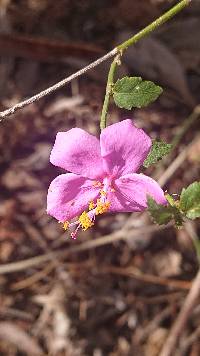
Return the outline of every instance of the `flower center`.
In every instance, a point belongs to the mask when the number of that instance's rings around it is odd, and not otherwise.
[[[83,231],[87,231],[86,230],[94,225],[95,218],[96,216],[107,212],[110,208],[111,203],[108,200],[108,192],[113,192],[114,190],[111,186],[111,179],[107,178],[103,179],[103,183],[99,182],[94,182],[94,186],[97,187],[102,188],[100,191],[99,198],[97,198],[96,202],[93,201],[89,202],[88,207],[88,211],[83,211],[82,213],[76,221],[71,223],[67,221],[63,223],[63,227],[66,231],[69,228],[76,226],[75,230],[71,233],[71,238],[76,239],[76,236],[79,229],[82,228]]]

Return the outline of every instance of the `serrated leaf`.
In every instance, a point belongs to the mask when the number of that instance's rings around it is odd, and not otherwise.
[[[166,142],[154,140],[152,143],[152,145],[151,150],[143,164],[144,167],[147,168],[151,165],[154,164],[160,160],[170,152],[172,148],[172,145],[170,144],[164,143]]]
[[[200,217],[200,182],[194,182],[185,189],[185,188],[182,190],[180,198],[180,208],[189,219],[194,219]]]
[[[118,107],[123,108],[130,110],[134,107],[140,108],[146,106],[157,99],[162,92],[163,91],[161,87],[157,85],[150,81],[145,81],[140,77],[125,77],[120,79],[114,84],[113,91],[113,97],[115,102]]]
[[[181,227],[183,222],[183,220],[182,215],[177,207],[169,205],[166,206],[158,204],[152,197],[148,196],[147,202],[148,204],[148,210],[154,222],[160,225],[166,224],[173,220],[174,220],[177,227]]]
[[[152,197],[148,197],[148,201],[147,199],[148,205],[148,210],[154,222],[158,223],[160,225],[169,223],[172,219],[172,215],[170,210],[169,212],[169,209],[166,209],[165,206],[157,204]]]

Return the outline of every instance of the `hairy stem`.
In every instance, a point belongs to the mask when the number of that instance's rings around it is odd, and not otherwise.
[[[144,37],[146,36],[153,31],[158,27],[166,22],[174,16],[189,4],[191,0],[183,0],[169,10],[142,30],[132,37],[118,46],[117,47],[118,51],[122,57],[124,51]],[[106,89],[106,92],[100,120],[100,126],[101,130],[105,128],[106,126],[106,120],[108,109],[110,99],[112,92],[112,88],[113,80],[117,65],[117,60],[119,61],[116,56],[114,61],[112,63],[109,71]]]
[[[174,16],[179,12],[185,8],[191,1],[192,0],[183,0],[169,10],[154,21],[142,30],[132,37],[118,46],[116,47],[122,52],[132,45],[153,31],[158,27],[166,22]]]
[[[102,57],[93,62],[66,78],[46,89],[27,99],[23,101],[18,103],[12,107],[2,112],[0,112],[0,122],[5,118],[13,114],[19,110],[29,105],[54,92],[61,88],[71,81],[97,66],[98,65],[117,54],[118,50],[115,48]]]
[[[108,74],[108,78],[106,88],[106,92],[103,105],[102,111],[100,119],[100,126],[101,130],[105,128],[106,126],[106,122],[107,114],[108,110],[109,102],[112,92],[112,87],[114,79],[114,75],[116,70],[117,65],[120,65],[120,55],[117,55],[111,64],[110,69]]]
[[[23,101],[4,111],[0,112],[0,121],[9,116],[13,114],[17,111],[31,104],[52,93],[61,88],[65,85],[70,82],[74,79],[85,73],[89,70],[95,67],[106,60],[115,56],[120,53],[121,54],[129,47],[150,33],[158,27],[170,19],[187,6],[192,0],[182,0],[168,11],[149,25],[135,35],[112,50],[102,57],[91,63],[87,66],[81,69],[75,73],[37,94],[30,98]],[[103,111],[107,112],[109,101],[110,95],[111,94],[107,95],[107,89],[106,92],[107,98],[104,102],[104,106]],[[101,120],[101,128],[106,122],[106,113],[105,118]],[[116,64],[112,73],[113,77],[116,68]]]

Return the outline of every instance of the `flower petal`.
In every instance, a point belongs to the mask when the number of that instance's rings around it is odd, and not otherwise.
[[[124,174],[136,172],[146,158],[150,150],[151,146],[151,140],[149,136],[141,129],[136,128],[130,119],[128,119],[120,122],[107,127],[101,132],[100,138],[101,154],[103,158],[104,170],[110,175],[115,177],[119,177]]]
[[[47,213],[54,217],[59,221],[64,222],[72,219],[77,216],[81,213],[86,209],[88,209],[89,202],[96,199],[99,193],[100,188],[94,187],[94,181],[79,176],[71,173],[58,175],[51,183],[48,191],[47,200]]]
[[[167,202],[163,191],[157,182],[151,178],[143,174],[138,174],[134,173],[132,174],[128,174],[119,178],[115,182],[114,189],[115,187],[115,192],[109,194],[108,199],[111,203],[110,211],[121,211],[125,212],[142,211],[147,207],[147,195],[150,195],[157,203],[162,204],[166,204]]]
[[[101,177],[103,173],[103,169],[102,160],[100,153],[100,144],[98,139],[94,136],[81,129],[77,128],[74,128],[66,132],[60,132],[57,134],[55,143],[51,153],[50,160],[51,163],[73,173],[89,178],[94,179]]]

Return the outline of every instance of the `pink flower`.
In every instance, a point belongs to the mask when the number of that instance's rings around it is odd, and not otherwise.
[[[47,203],[47,212],[61,222],[64,223],[64,228],[74,227],[71,237],[76,239],[76,234],[79,228],[85,230],[93,225],[95,220],[96,215],[106,212],[136,212],[143,211],[147,206],[147,195],[152,196],[157,203],[162,204],[166,203],[163,191],[155,180],[145,175],[136,173],[143,163],[147,156],[151,148],[151,139],[143,130],[135,127],[131,120],[128,119],[123,121],[109,126],[101,131],[100,140],[94,136],[79,128],[73,128],[66,132],[58,132],[50,158],[51,163],[73,173],[61,174],[52,181],[48,190]],[[80,217],[72,223],[68,222],[76,216]]]

